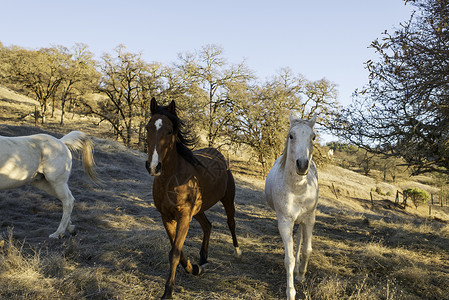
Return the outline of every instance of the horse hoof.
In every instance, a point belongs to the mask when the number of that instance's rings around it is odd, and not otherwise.
[[[242,255],[242,252],[239,247],[235,247],[234,251],[235,249],[234,253],[236,257],[236,258],[240,259]]]
[[[196,265],[197,264],[193,265],[193,267],[192,274],[195,275],[199,275],[203,273],[203,269],[202,266]]]
[[[160,298],[163,299],[173,299],[173,294],[171,293],[164,293],[164,295]]]
[[[60,239],[62,236],[63,235],[56,232],[54,233],[50,235],[49,234],[49,238],[56,239]]]
[[[77,235],[77,231],[78,230],[74,229],[70,231],[69,232],[71,236],[76,236]]]
[[[67,230],[70,234],[74,235],[76,234],[75,225],[68,225]]]

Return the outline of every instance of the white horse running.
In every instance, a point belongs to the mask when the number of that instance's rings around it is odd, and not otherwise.
[[[312,159],[313,143],[315,136],[313,128],[316,120],[316,115],[310,121],[297,119],[290,116],[290,126],[283,153],[275,162],[266,179],[265,190],[266,199],[270,207],[276,211],[278,222],[278,228],[284,244],[285,258],[285,266],[287,274],[287,299],[295,299],[296,292],[294,286],[294,272],[298,281],[304,281],[309,257],[312,251],[312,233],[315,222],[315,214],[318,198],[318,179],[316,167]],[[296,251],[296,260],[295,258],[293,240],[293,229],[295,223],[299,223]]]
[[[72,195],[67,183],[69,178],[72,166],[72,155],[70,150],[82,150],[82,160],[85,172],[94,181],[98,180],[94,169],[93,150],[93,144],[89,137],[84,133],[77,131],[73,131],[59,139],[46,134],[39,134],[21,137],[8,137],[0,136],[0,190],[18,187],[29,183],[46,192],[58,198],[62,201],[63,209],[63,215],[59,226],[56,231],[49,238],[57,238],[63,235],[67,229],[70,233],[74,233],[74,225],[71,224],[70,217],[74,203],[74,198]]]

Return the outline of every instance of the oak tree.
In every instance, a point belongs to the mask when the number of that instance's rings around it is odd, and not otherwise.
[[[391,156],[404,158],[407,164],[413,168],[415,174],[430,172],[434,171],[449,174],[449,24],[449,0],[417,0],[408,2],[416,7],[416,11],[410,19],[392,32],[385,31],[380,39],[375,40],[370,46],[379,54],[379,58],[368,61],[366,65],[370,73],[368,86],[362,91],[355,94],[352,104],[344,110],[333,126],[336,133],[352,143],[369,151]]]

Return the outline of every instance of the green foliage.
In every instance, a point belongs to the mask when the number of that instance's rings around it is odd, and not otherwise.
[[[417,8],[408,21],[402,22],[400,26],[392,31],[385,31],[380,38],[372,42],[371,47],[379,57],[366,62],[366,67],[370,73],[368,85],[361,91],[354,94],[353,103],[344,109],[332,126],[336,134],[347,141],[373,152],[403,159],[413,168],[414,174],[436,172],[449,174],[449,115],[448,80],[449,54],[447,50],[449,41],[449,0],[416,0],[408,2]]]
[[[430,199],[430,195],[424,190],[417,188],[410,188],[403,191],[404,196],[411,199],[414,204],[416,208],[421,205],[426,204],[429,199]]]

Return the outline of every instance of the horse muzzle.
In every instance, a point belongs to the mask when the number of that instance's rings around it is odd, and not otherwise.
[[[298,175],[303,176],[307,175],[308,174],[309,166],[310,161],[307,159],[297,159],[295,162],[296,172]]]
[[[157,176],[161,175],[162,166],[161,162],[159,162],[155,165],[148,161],[146,161],[145,166],[148,172],[151,176]]]

